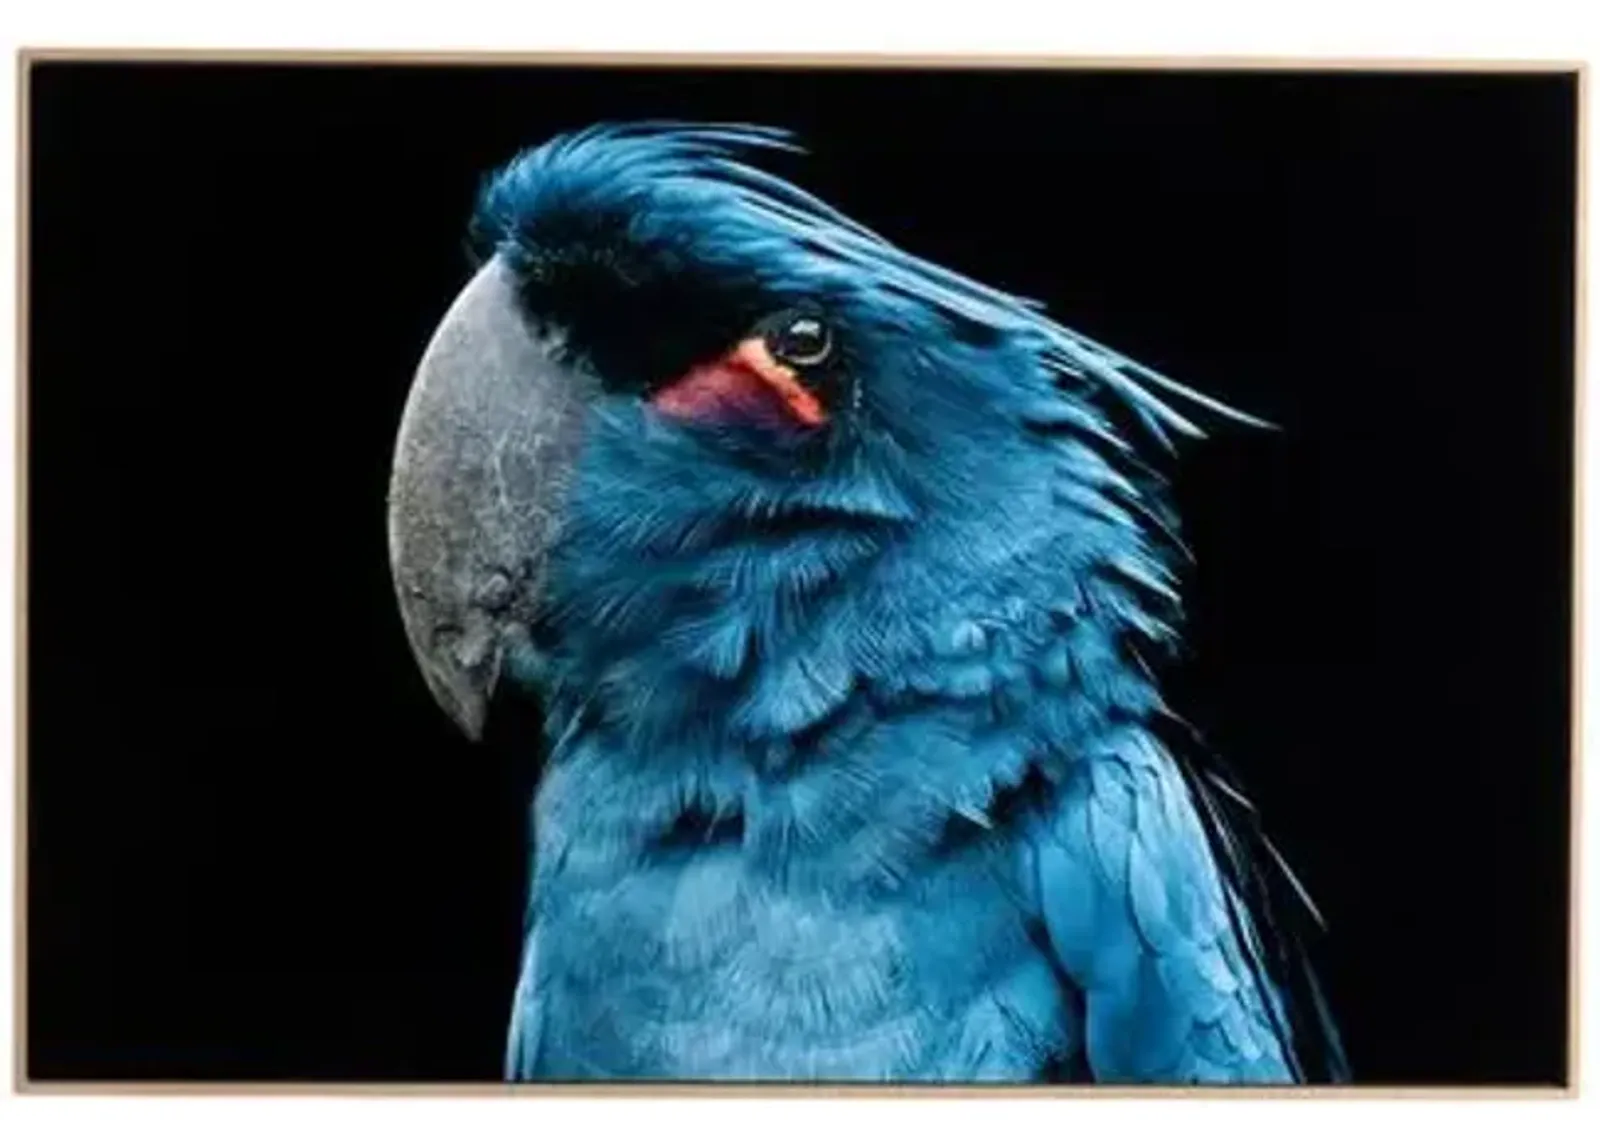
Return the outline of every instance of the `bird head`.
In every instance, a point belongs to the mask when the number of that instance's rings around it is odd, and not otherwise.
[[[650,122],[598,125],[525,150],[484,182],[472,228],[482,260],[427,345],[404,410],[390,483],[390,557],[408,638],[434,696],[470,737],[481,733],[490,694],[506,675],[535,670],[542,631],[563,623],[642,644],[661,638],[668,606],[709,642],[696,650],[710,675],[736,674],[749,651],[749,625],[716,627],[714,611],[736,582],[787,598],[892,543],[894,535],[942,521],[952,528],[951,560],[967,558],[954,521],[997,532],[1027,530],[1058,492],[1039,480],[1036,451],[1062,432],[1080,442],[1078,480],[1114,496],[1133,431],[1161,440],[1200,431],[1156,392],[1241,416],[1045,318],[1040,307],[913,255],[749,160],[760,151],[798,150],[786,133],[761,127]],[[725,554],[712,568],[691,558],[716,548]],[[761,580],[756,556],[781,571]]]

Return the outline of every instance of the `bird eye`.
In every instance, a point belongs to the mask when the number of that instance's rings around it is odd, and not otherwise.
[[[833,343],[832,333],[827,324],[817,317],[806,315],[793,318],[781,324],[768,338],[768,347],[774,358],[787,364],[798,367],[812,367],[823,363],[832,351]]]

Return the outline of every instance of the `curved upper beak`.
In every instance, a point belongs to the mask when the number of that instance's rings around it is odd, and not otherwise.
[[[519,305],[513,272],[498,256],[486,263],[455,299],[424,352],[405,405],[394,454],[388,498],[388,533],[391,570],[408,642],[433,696],[470,739],[481,737],[490,700],[510,659],[526,646],[540,609],[548,548],[555,534],[576,451],[582,414],[590,389],[587,377],[555,360],[550,339],[541,336]]]

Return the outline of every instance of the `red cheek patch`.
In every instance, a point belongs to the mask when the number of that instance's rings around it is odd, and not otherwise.
[[[695,421],[780,423],[814,428],[826,422],[827,415],[819,399],[797,379],[793,371],[775,361],[761,339],[753,338],[743,342],[723,358],[695,367],[676,381],[654,392],[649,402],[662,413]]]

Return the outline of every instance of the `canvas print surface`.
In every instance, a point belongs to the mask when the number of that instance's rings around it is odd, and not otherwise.
[[[1563,1085],[1567,1083],[1576,81],[1571,74],[900,68],[45,63],[30,78],[28,1072],[30,1079],[1111,1085]]]

